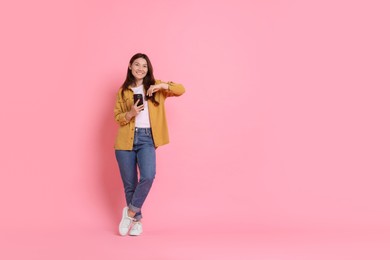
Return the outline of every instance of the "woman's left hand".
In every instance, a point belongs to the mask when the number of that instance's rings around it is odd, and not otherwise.
[[[147,96],[152,96],[153,94],[154,93],[160,90],[161,89],[168,89],[168,86],[170,86],[166,83],[162,83],[155,85],[151,85],[148,90],[147,92]]]

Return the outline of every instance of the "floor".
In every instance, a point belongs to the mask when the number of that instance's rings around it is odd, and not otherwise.
[[[113,230],[108,229],[104,230],[95,229],[73,230],[69,229],[60,231],[48,230],[27,230],[16,232],[6,231],[1,233],[1,244],[0,259],[142,259],[164,260],[189,259],[247,259],[284,260],[298,259],[302,260],[309,259],[317,260],[328,259],[336,260],[341,259],[390,259],[390,233],[378,231],[374,232],[318,231],[305,232],[301,231],[265,231],[234,233],[225,232],[207,233],[201,230],[188,232],[178,231],[174,232],[147,230],[140,237],[121,237]]]

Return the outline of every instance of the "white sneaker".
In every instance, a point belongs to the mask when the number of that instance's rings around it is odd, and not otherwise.
[[[139,221],[134,221],[134,224],[131,229],[129,234],[132,236],[138,236],[138,235],[142,234],[143,230],[142,227],[142,223]]]
[[[122,218],[120,223],[119,226],[119,231],[120,235],[125,236],[128,234],[130,227],[134,219],[130,217],[129,217],[127,213],[129,208],[127,207],[126,206],[123,210],[122,214]]]

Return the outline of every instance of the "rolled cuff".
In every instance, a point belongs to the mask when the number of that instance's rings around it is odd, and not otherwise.
[[[137,213],[141,211],[141,209],[130,204],[128,206],[131,211]]]

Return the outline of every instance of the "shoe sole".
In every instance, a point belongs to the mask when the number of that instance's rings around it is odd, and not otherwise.
[[[138,234],[131,234],[129,233],[130,236],[138,236],[142,234],[142,232]]]

